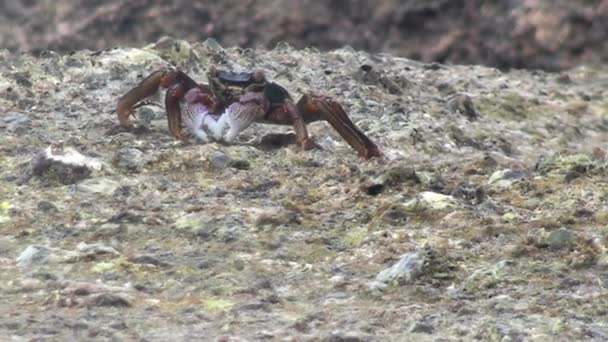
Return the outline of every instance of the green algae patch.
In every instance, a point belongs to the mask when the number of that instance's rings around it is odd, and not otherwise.
[[[535,99],[528,98],[514,92],[507,92],[497,96],[479,97],[475,99],[475,106],[478,111],[490,117],[495,118],[508,119],[512,120],[533,119],[547,113],[550,109],[548,106],[544,105]]]
[[[608,118],[608,101],[601,101],[603,102],[594,103],[589,106],[589,108],[590,112],[599,117],[604,119]]]
[[[110,50],[102,54],[99,59],[103,64],[110,64],[115,63],[116,60],[121,60],[125,64],[137,64],[135,65],[145,64],[147,65],[157,63],[159,64],[163,63],[162,59],[155,53],[146,49],[140,49],[132,48],[126,49],[120,49]]]
[[[357,228],[352,228],[344,235],[343,240],[344,244],[349,247],[356,247],[360,245],[365,239],[368,235],[368,229],[363,227],[355,227]]]
[[[230,308],[235,304],[231,302],[226,300],[217,298],[212,298],[214,299],[210,299],[204,300],[203,305],[206,310],[211,311],[222,311]]]
[[[179,218],[175,221],[174,226],[177,230],[189,230],[196,229],[205,224],[205,219],[201,215],[195,214],[187,214]]]
[[[0,202],[0,224],[6,223],[10,221],[11,221],[11,219],[8,212],[10,207],[10,205],[8,202],[4,201]]]
[[[312,244],[303,249],[299,254],[297,258],[302,258],[302,261],[313,264],[319,262],[323,262],[327,260],[331,259],[335,257],[337,253],[336,251],[331,249],[331,247],[324,244],[318,243],[320,244]]]
[[[192,45],[189,42],[181,40],[175,40],[171,38],[164,38],[149,47],[153,51],[158,52],[158,54],[161,58],[170,62],[170,64],[180,67],[191,65],[195,61],[200,61],[200,57],[196,52]]]
[[[99,262],[92,266],[90,270],[95,273],[100,273],[118,271],[137,272],[142,272],[151,267],[141,264],[137,264],[129,262],[126,258],[120,257],[109,261],[105,261]]]
[[[574,155],[554,155],[539,162],[536,169],[543,175],[554,171],[561,173],[564,173],[570,171],[574,171],[584,173],[594,168],[595,167],[595,163],[588,154],[576,154]]]

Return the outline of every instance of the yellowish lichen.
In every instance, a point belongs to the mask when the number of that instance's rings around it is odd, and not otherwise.
[[[225,310],[233,306],[235,304],[231,302],[223,299],[217,298],[213,298],[211,299],[206,299],[203,304],[205,308],[206,309],[210,311],[220,311]]]

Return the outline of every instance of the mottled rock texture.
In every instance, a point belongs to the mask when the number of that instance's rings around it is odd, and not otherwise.
[[[606,157],[608,122],[608,68],[582,67],[557,74],[523,71],[504,73],[488,67],[426,64],[384,54],[373,54],[347,49],[319,53],[316,49],[295,50],[284,44],[273,50],[223,49],[213,42],[190,44],[166,39],[158,45],[60,54],[48,52],[36,57],[0,51],[0,117],[3,132],[0,136],[0,334],[15,340],[142,340],[277,339],[294,337],[313,340],[556,340],[605,340],[608,336],[605,286],[608,276],[605,248],[608,241],[608,185]],[[117,130],[116,99],[154,69],[173,63],[203,82],[210,63],[237,70],[263,68],[272,79],[299,95],[308,90],[328,93],[344,104],[353,119],[383,150],[387,158],[362,161],[327,123],[309,125],[322,150],[300,151],[288,127],[253,125],[231,145],[176,142],[170,137],[162,107],[148,106],[137,110],[142,129],[130,131]],[[64,183],[44,173],[22,180],[33,160],[52,143],[71,148],[103,165],[83,178]],[[399,262],[402,255],[419,255],[419,267],[403,281],[389,281],[378,286],[376,276]]]

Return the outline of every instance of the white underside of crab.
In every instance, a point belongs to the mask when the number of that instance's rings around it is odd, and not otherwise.
[[[191,133],[197,138],[203,142],[214,141],[222,141],[230,143],[234,141],[239,133],[251,125],[257,116],[264,114],[260,107],[253,103],[241,103],[237,102],[230,105],[223,113],[217,114],[211,113],[210,109],[202,103],[196,102],[192,103],[187,100],[191,97],[187,93],[186,100],[181,102],[182,112],[182,120]],[[199,90],[191,90],[190,92],[195,91]]]

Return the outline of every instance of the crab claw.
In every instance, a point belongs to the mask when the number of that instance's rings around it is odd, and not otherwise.
[[[330,97],[316,95],[306,94],[297,102],[297,107],[306,122],[312,122],[320,119],[329,122],[332,126],[352,148],[358,152],[359,156],[365,159],[382,156],[378,146],[374,143],[363,133],[359,129],[349,118],[341,106]]]

